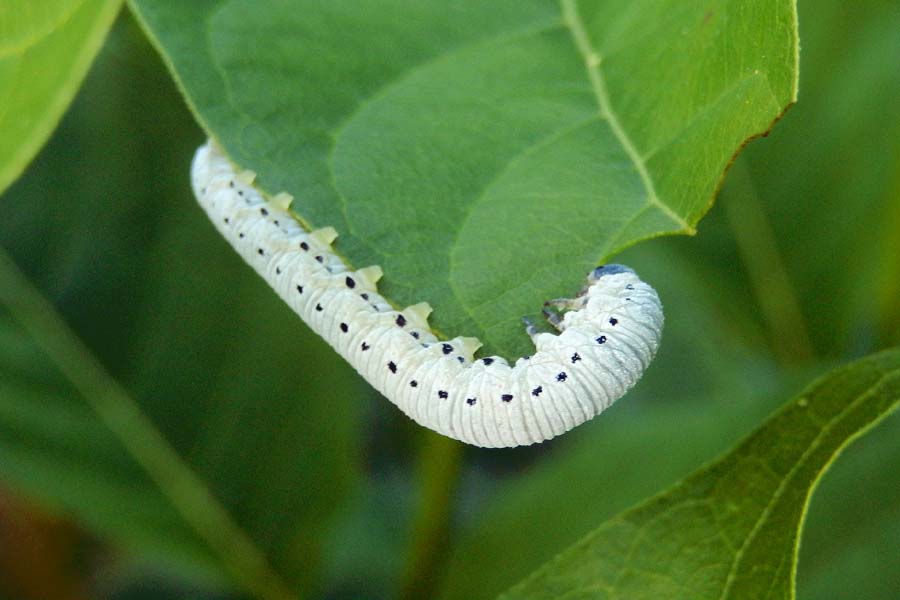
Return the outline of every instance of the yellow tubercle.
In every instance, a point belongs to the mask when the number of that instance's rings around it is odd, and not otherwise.
[[[328,246],[338,237],[338,232],[332,227],[328,226],[314,231],[310,233],[310,237],[317,243],[321,245]]]
[[[380,280],[383,275],[383,272],[380,266],[374,265],[357,270],[357,274],[368,283],[373,286]]]
[[[256,172],[249,170],[244,170],[236,175],[236,179],[240,182],[248,186],[253,184],[257,176]]]
[[[286,192],[280,192],[271,198],[270,202],[282,210],[287,211],[294,199],[292,195]]]

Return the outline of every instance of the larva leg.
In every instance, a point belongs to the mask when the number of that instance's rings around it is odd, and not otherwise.
[[[522,316],[522,320],[525,325],[526,334],[533,338],[533,337],[539,333],[532,319],[526,316]]]
[[[576,298],[558,298],[547,301],[544,304],[545,307],[553,307],[558,309],[567,311],[570,310],[577,310],[584,306],[584,299],[582,298],[589,286],[587,286],[581,290]]]
[[[550,311],[543,309],[542,313],[550,324],[559,331],[562,331],[562,316],[558,313]]]

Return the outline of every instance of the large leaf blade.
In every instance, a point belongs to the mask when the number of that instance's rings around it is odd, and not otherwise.
[[[725,166],[746,139],[763,132],[793,99],[796,91],[796,27],[793,1],[747,2],[547,2],[443,3],[372,2],[356,4],[303,2],[214,2],[174,5],[156,0],[135,0],[132,4],[173,69],[197,115],[235,161],[258,172],[267,191],[288,190],[299,198],[294,210],[313,225],[335,225],[342,235],[339,248],[354,265],[381,264],[385,269],[384,292],[401,306],[426,299],[435,306],[435,326],[450,333],[477,333],[492,351],[521,352],[528,343],[517,322],[545,299],[571,292],[591,264],[638,240],[665,233],[689,232],[707,209]]]
[[[886,417],[900,404],[900,351],[891,350],[868,357],[829,374],[812,385],[730,453],[669,490],[607,522],[504,595],[503,599],[648,597],[687,598],[793,598],[798,538],[808,499],[822,473],[847,444]]]

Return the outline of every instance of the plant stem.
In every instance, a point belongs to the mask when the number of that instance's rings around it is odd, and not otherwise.
[[[880,285],[875,289],[879,290],[877,312],[877,324],[878,346],[885,347],[900,343],[900,268],[900,156],[894,164],[892,177],[887,188],[888,201],[882,234],[877,236],[877,249],[874,259],[880,267],[878,277]]]
[[[771,347],[783,365],[795,365],[809,360],[814,354],[801,309],[783,261],[777,247],[776,239],[764,211],[745,160],[737,160],[731,169],[729,177],[731,193],[723,196],[722,201],[727,219],[752,286],[755,298],[765,318]]]
[[[269,565],[264,555],[245,532],[238,526],[200,478],[172,447],[127,391],[114,379],[57,312],[55,308],[17,267],[11,257],[0,247],[0,304],[7,306],[13,316],[29,333],[35,342],[81,395],[103,423],[116,437],[128,453],[143,469],[185,521],[208,545],[237,583],[256,597],[268,600],[284,600],[296,597]]]
[[[439,582],[441,568],[446,558],[449,547],[450,525],[453,505],[452,500],[459,476],[463,447],[460,442],[429,432],[424,432],[425,437],[419,454],[418,475],[421,491],[419,508],[413,523],[413,531],[408,560],[401,583],[399,596],[400,600],[411,600],[421,598],[432,598]]]

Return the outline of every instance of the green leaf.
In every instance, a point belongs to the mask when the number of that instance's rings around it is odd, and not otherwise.
[[[750,145],[738,159],[750,173],[755,195],[738,194],[734,165],[715,209],[705,218],[696,238],[674,237],[630,248],[620,258],[654,283],[666,307],[666,338],[651,369],[626,399],[598,419],[564,436],[538,464],[498,484],[477,507],[454,549],[441,597],[447,600],[493,596],[517,582],[610,517],[672,483],[731,446],[811,378],[852,357],[900,343],[900,300],[898,270],[900,154],[900,113],[878,109],[900,94],[900,72],[891,58],[900,54],[900,5],[878,1],[857,3],[850,13],[841,0],[812,0],[800,4],[802,97],[768,137]],[[900,419],[894,418],[857,442],[832,466],[811,501],[800,550],[797,586],[799,598],[828,600],[835,598],[894,599],[900,582],[900,536],[895,535],[900,489],[888,474],[900,472],[896,440]],[[776,366],[784,352],[786,331],[767,324],[744,272],[748,270],[731,237],[749,224],[725,218],[725,203],[746,203],[750,198],[759,203],[775,234],[775,249],[784,259],[794,291],[814,336],[816,357],[799,369]],[[746,256],[771,273],[759,236]],[[771,281],[764,280],[758,294],[774,297]],[[879,316],[878,305],[894,310]],[[486,573],[485,563],[498,567]]]
[[[356,267],[376,262],[385,268],[384,293],[402,306],[426,299],[435,307],[435,327],[453,334],[479,334],[489,350],[515,354],[528,345],[518,321],[548,298],[572,293],[596,261],[642,239],[666,233],[690,233],[709,206],[725,167],[747,138],[762,133],[795,97],[797,39],[794,1],[670,0],[627,1],[521,0],[442,2],[372,1],[345,4],[298,0],[172,3],[159,0],[133,0],[132,5],[179,80],[198,118],[238,164],[259,172],[261,185],[271,193],[286,189],[298,198],[293,209],[311,225],[334,225],[341,234],[338,248]]]
[[[897,443],[900,438],[900,418],[889,419],[845,450],[816,489],[807,513],[800,550],[797,580],[798,597],[807,600],[829,600],[835,598],[864,598],[868,600],[894,600],[900,587],[900,494],[896,474],[900,472],[900,454]]]
[[[4,191],[21,173],[49,136],[72,99],[101,45],[120,5],[120,0],[5,0],[0,6],[0,134],[0,192]]]
[[[890,350],[853,363],[818,380],[727,455],[654,498],[610,520],[502,596],[506,599],[571,598],[782,598],[793,597],[799,531],[810,495],[823,472],[847,444],[879,422],[900,404],[900,350]]]
[[[769,223],[797,297],[806,301],[800,305],[814,349],[819,356],[846,357],[900,344],[900,210],[900,111],[884,109],[895,105],[900,93],[900,71],[894,58],[900,55],[900,4],[887,2],[858,2],[852,12],[842,0],[820,0],[801,5],[803,45],[802,99],[764,143],[752,145],[742,157],[752,178],[756,201]],[[747,203],[746,190],[726,185],[720,203]],[[771,281],[763,281],[757,295],[771,295]],[[703,257],[723,254],[721,246],[707,249]],[[749,254],[758,258],[764,255],[758,246],[750,246]]]
[[[234,569],[231,551],[216,550],[193,526],[218,511],[225,512],[291,592],[306,593],[320,585],[321,546],[344,499],[359,480],[360,419],[374,398],[348,365],[335,359],[327,345],[300,322],[261,279],[247,269],[206,221],[191,194],[184,167],[203,138],[166,71],[140,30],[126,19],[118,22],[73,106],[46,147],[0,203],[0,242],[27,277],[26,287],[36,286],[87,349],[85,353],[123,390],[157,440],[138,449],[152,452],[168,445],[180,462],[216,501],[181,513],[168,496],[181,488],[153,481],[131,447],[92,409],[91,398],[74,388],[25,330],[0,347],[0,481],[73,519],[152,571],[189,579],[190,585],[240,586],[258,591],[267,581]],[[0,296],[18,298],[19,292],[3,285]],[[16,363],[7,353],[19,351],[25,356]],[[99,165],[100,172],[86,171],[84,165]]]
[[[42,296],[33,288],[7,255],[0,250],[0,327],[0,333],[16,344],[13,355],[0,355],[5,370],[0,395],[4,429],[0,444],[3,460],[3,475],[32,490],[48,492],[79,488],[76,500],[56,501],[80,508],[87,513],[86,521],[105,522],[97,513],[120,507],[125,499],[132,517],[136,508],[173,509],[184,522],[186,537],[197,536],[235,580],[264,599],[289,598],[289,593],[266,563],[265,558],[193,471],[184,463],[125,390],[107,373]],[[17,382],[15,361],[25,351],[28,368],[50,372],[39,375],[39,385]],[[145,508],[142,498],[157,499],[160,492],[167,503],[155,502]],[[106,461],[85,452],[98,445]],[[158,522],[146,532],[151,539],[161,533]],[[97,462],[89,474],[82,468],[90,457]],[[54,389],[53,380],[70,383],[65,391]],[[149,510],[150,518],[142,517],[144,527],[153,522],[156,510]],[[88,448],[78,444],[82,436],[88,438]],[[11,320],[19,321],[21,328],[8,327]],[[50,410],[55,405],[63,407],[65,412]],[[85,511],[87,501],[97,505]],[[84,412],[78,399],[90,410]],[[181,550],[181,544],[166,544]],[[136,530],[130,523],[125,531]],[[126,477],[114,476],[123,471]]]
[[[673,237],[627,250],[628,263],[655,281],[667,311],[666,339],[653,365],[623,403],[618,403],[599,418],[550,443],[550,450],[540,463],[500,484],[495,492],[479,505],[474,521],[455,546],[441,596],[442,600],[492,597],[516,583],[607,519],[677,481],[731,446],[780,405],[779,398],[794,394],[812,376],[808,373],[797,383],[787,382],[783,372],[775,368],[768,356],[750,351],[745,341],[733,335],[736,324],[746,317],[748,297],[723,297],[718,283],[725,273],[710,277],[703,266],[684,256],[709,232],[706,226],[697,238]],[[486,574],[483,564],[497,564],[497,570]],[[723,304],[739,314],[722,316]],[[700,373],[704,376],[685,377],[685,373]]]

